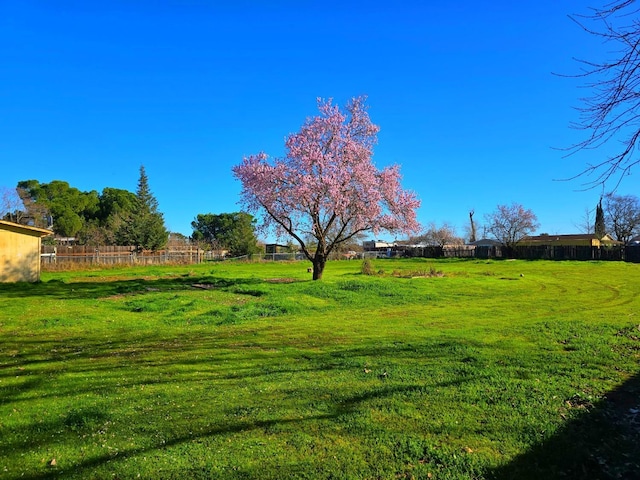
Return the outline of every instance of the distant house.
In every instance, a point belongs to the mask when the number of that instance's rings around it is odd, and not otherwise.
[[[537,236],[527,236],[521,239],[518,243],[519,246],[583,246],[596,247],[622,245],[622,242],[617,241],[607,234],[603,237],[599,239],[595,234],[575,234],[553,235],[544,234]]]
[[[0,220],[0,282],[37,282],[40,278],[40,266],[41,238],[50,235],[51,231],[43,229]]]
[[[363,249],[366,251],[385,251],[388,249],[392,249],[398,246],[396,243],[392,243],[376,240],[363,241]]]
[[[468,245],[474,246],[485,247],[495,247],[500,246],[503,244],[497,240],[484,238],[469,243]]]
[[[390,257],[394,256],[398,254],[400,250],[405,250],[411,247],[405,246],[400,246],[396,243],[385,242],[378,240],[363,241],[363,251],[369,253],[374,252],[378,256]]]

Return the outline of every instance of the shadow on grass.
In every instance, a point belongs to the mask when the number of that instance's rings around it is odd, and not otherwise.
[[[640,479],[640,374],[636,374],[618,388],[608,393],[606,398],[594,405],[586,401],[576,400],[578,407],[584,409],[585,413],[575,420],[569,422],[553,436],[515,459],[508,464],[491,472],[487,477],[497,480],[528,479]]]
[[[66,282],[55,280],[31,284],[27,283],[10,283],[0,284],[0,295],[9,298],[48,297],[67,299],[94,299],[127,294],[143,293],[151,291],[174,291],[192,289],[196,288],[201,289],[215,288],[222,289],[243,285],[248,285],[265,283],[264,280],[252,278],[223,278],[211,276],[181,276],[175,277],[152,279],[137,278],[133,279],[124,279],[101,281],[93,281],[87,280],[76,282]]]
[[[335,420],[357,411],[363,403],[373,400],[410,392],[421,389],[422,385],[407,385],[403,386],[381,386],[360,394],[347,397],[335,403],[327,413],[291,418],[284,417],[266,420],[235,420],[221,426],[207,429],[199,433],[175,437],[147,447],[132,448],[118,453],[117,457],[112,454],[106,454],[83,460],[70,468],[66,473],[71,475],[75,478],[91,478],[95,469],[109,463],[125,462],[130,458],[185,444],[209,437],[222,436],[247,432],[254,430],[267,430],[288,425],[303,425],[309,422]],[[77,410],[54,424],[58,429],[61,425],[70,426],[82,426],[86,423],[105,416],[102,411],[89,411]],[[265,471],[263,467],[257,470],[241,468],[234,472],[227,472],[224,478],[253,478],[257,479],[265,477]],[[290,466],[282,465],[278,466],[278,478],[300,478],[296,475],[300,470],[295,464]],[[194,471],[171,472],[161,478],[177,478],[185,473],[190,478],[218,478],[205,473],[199,475]],[[19,476],[21,478],[34,480],[54,477],[55,469],[51,471]],[[334,478],[325,474],[318,478]],[[228,412],[229,416],[233,416],[233,412]],[[309,478],[307,473],[303,478]],[[267,478],[273,478],[272,474]]]
[[[235,381],[250,384],[263,377],[282,378],[298,374],[307,375],[313,372],[352,372],[357,377],[366,375],[359,366],[362,358],[378,357],[389,358],[416,354],[415,345],[374,346],[351,348],[329,353],[283,352],[280,361],[273,363],[273,349],[244,344],[225,347],[224,340],[183,335],[168,342],[150,341],[133,345],[116,342],[89,342],[57,352],[55,358],[32,358],[20,356],[0,369],[0,377],[15,378],[21,380],[0,390],[0,405],[9,406],[15,410],[24,410],[29,402],[50,397],[65,402],[69,399],[77,399],[78,403],[65,418],[31,418],[21,426],[21,432],[31,435],[28,445],[19,436],[11,440],[9,429],[0,428],[0,440],[5,433],[6,441],[0,441],[0,458],[35,448],[48,447],[63,432],[86,425],[111,415],[104,403],[90,411],[83,407],[83,397],[119,395],[124,391],[142,386],[179,384],[183,386],[207,384],[213,387]],[[227,413],[227,422],[198,434],[184,436],[150,446],[121,451],[117,459],[108,454],[71,467],[74,475],[110,461],[118,461],[143,453],[193,441],[205,437],[273,427],[299,422],[335,419],[357,410],[363,402],[405,393],[420,393],[426,388],[438,388],[450,384],[444,381],[393,385],[387,384],[387,376],[371,372],[375,385],[355,395],[335,395],[327,412],[290,419],[285,417],[271,420],[253,420],[237,419],[232,408]],[[450,347],[445,341],[419,352],[422,358],[440,359]],[[310,399],[317,392],[314,385],[307,390],[280,388],[284,395]],[[78,379],[70,382],[57,381],[59,375]],[[52,367],[42,370],[33,368],[51,362]],[[458,384],[470,379],[456,377],[453,381]],[[28,478],[46,478],[46,474],[36,474]],[[205,351],[212,354],[198,357],[197,353]],[[50,341],[45,350],[53,347],[56,342]],[[159,358],[152,353],[162,351]],[[241,359],[244,365],[237,367]]]
[[[130,368],[139,372],[143,366],[152,370],[140,376],[128,374],[102,377],[99,385],[76,384],[63,388],[54,388],[53,396],[61,397],[82,394],[95,389],[104,393],[116,393],[130,386],[181,382],[212,382],[234,379],[253,380],[260,376],[344,370],[360,372],[359,359],[373,357],[392,358],[404,355],[418,355],[423,359],[435,359],[453,355],[462,358],[461,346],[452,350],[453,344],[445,341],[431,343],[427,349],[418,349],[411,345],[389,345],[385,347],[357,347],[330,353],[295,352],[295,358],[289,358],[291,353],[283,353],[282,361],[266,369],[263,361],[273,355],[268,346],[236,345],[230,351],[220,339],[183,336],[168,343],[153,341],[136,345],[130,352],[117,342],[99,342],[84,346],[81,352],[60,352],[62,360],[76,360],[65,368],[67,373],[109,370],[115,374],[114,367]],[[555,478],[640,479],[640,373],[606,395],[605,400],[593,405],[585,399],[568,399],[568,408],[578,408],[584,412],[578,419],[569,421],[557,433],[506,465],[486,472],[484,478],[497,480]],[[119,451],[118,457],[108,454],[82,460],[68,467],[67,473],[77,477],[90,476],[93,470],[111,462],[121,462],[140,455],[178,445],[187,445],[202,438],[250,431],[257,429],[267,430],[288,425],[304,425],[308,422],[333,421],[353,413],[372,400],[416,393],[478,379],[454,375],[453,378],[422,383],[386,384],[385,377],[376,385],[352,395],[335,395],[326,412],[298,417],[281,416],[273,419],[239,418],[232,407],[227,412],[227,420],[196,434],[178,435],[165,441]],[[83,429],[110,417],[111,413],[104,406],[78,406],[64,417],[25,427],[32,431],[35,427],[44,433],[32,438],[29,445],[7,441],[0,450],[0,457],[16,451],[45,447],[52,441],[48,433]],[[6,404],[30,400],[29,391],[40,388],[38,381],[30,379],[13,391],[7,391],[3,397]],[[195,365],[198,377],[193,379],[190,371],[161,377],[155,375],[171,364]],[[282,478],[302,476],[303,465],[280,466]],[[261,472],[248,468],[236,474],[229,472],[229,478],[261,478]],[[233,365],[238,358],[251,361],[246,369],[224,368],[228,361]],[[146,356],[161,347],[176,352],[164,358]],[[30,472],[24,478],[49,478],[55,471]],[[124,364],[92,365],[99,360],[120,357]],[[11,367],[11,375],[19,367],[29,367],[29,358],[22,358]],[[197,360],[191,353],[205,350],[214,354]],[[309,398],[316,390],[296,392],[299,397]],[[134,365],[126,365],[135,358]]]
[[[182,383],[193,383],[244,380],[255,380],[263,377],[327,371],[359,371],[359,358],[377,356],[385,357],[411,355],[416,353],[412,345],[395,345],[386,347],[364,347],[341,350],[329,353],[279,353],[280,362],[270,363],[276,351],[276,345],[255,345],[250,342],[238,341],[230,347],[224,337],[209,336],[204,338],[199,334],[184,333],[169,340],[162,338],[138,338],[125,341],[108,340],[102,341],[77,340],[69,339],[63,343],[53,340],[21,339],[22,353],[16,354],[0,365],[0,379],[17,379],[11,384],[0,385],[0,405],[46,398],[61,398],[89,393],[113,393],[124,388],[145,385],[174,384],[178,379]],[[447,349],[447,343],[441,343],[421,352],[423,358],[440,358]],[[58,376],[71,375],[93,378],[93,382],[66,383],[56,381]],[[0,352],[9,350],[0,338]],[[183,374],[164,374],[176,369]],[[194,370],[198,372],[198,377],[188,376]]]

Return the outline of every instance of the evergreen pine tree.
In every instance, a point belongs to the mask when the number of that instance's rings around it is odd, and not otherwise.
[[[141,166],[136,197],[135,207],[127,222],[126,233],[130,243],[135,246],[137,251],[148,250],[157,250],[165,246],[168,240],[168,232],[164,224],[163,216],[158,210],[158,203],[150,190],[148,183],[148,179],[144,166]]]
[[[596,208],[595,223],[594,231],[597,238],[599,239],[603,238],[606,233],[604,214],[601,199]]]

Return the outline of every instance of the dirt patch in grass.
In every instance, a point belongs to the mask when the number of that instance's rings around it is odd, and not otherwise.
[[[112,295],[105,298],[105,300],[119,300],[125,298],[125,295],[123,294],[114,294],[116,295]]]
[[[268,283],[281,284],[286,284],[299,282],[301,280],[299,280],[292,278],[269,278],[264,281]]]
[[[429,269],[422,269],[407,271],[394,270],[391,276],[402,278],[425,278],[444,277],[445,275],[443,271],[435,269],[433,267]]]

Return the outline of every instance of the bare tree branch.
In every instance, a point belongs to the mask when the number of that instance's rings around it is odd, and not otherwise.
[[[596,164],[588,164],[584,170],[567,180],[590,177],[584,184],[588,188],[603,186],[611,181],[615,182],[615,189],[640,161],[636,152],[640,135],[640,9],[635,6],[635,0],[617,0],[591,10],[591,14],[570,16],[585,32],[613,45],[612,58],[599,61],[576,59],[583,67],[579,74],[562,76],[589,79],[583,86],[592,93],[580,99],[581,106],[576,108],[579,114],[579,119],[571,124],[571,128],[586,131],[587,135],[583,140],[566,149],[568,157],[584,150],[595,150],[612,141],[619,141],[620,149]]]

